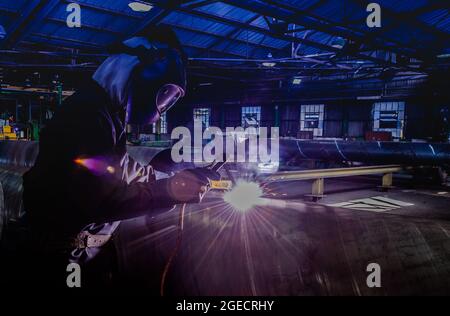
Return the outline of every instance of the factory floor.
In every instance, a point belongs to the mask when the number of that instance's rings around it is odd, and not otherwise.
[[[399,295],[450,295],[450,187],[412,186],[408,179],[394,179],[395,188],[387,192],[377,190],[380,179],[373,176],[325,180],[326,197],[316,203],[307,202],[305,196],[312,190],[309,181],[282,183],[270,186],[271,203],[243,212],[234,210],[223,201],[221,192],[211,192],[204,203],[187,207],[180,247],[168,273],[164,288],[167,295]],[[119,249],[121,284],[124,288],[143,288],[150,294],[159,295],[162,271],[180,233],[178,226],[179,212],[178,208],[159,218],[139,218],[122,223],[116,242]],[[380,266],[381,287],[369,287],[367,267],[374,262]]]

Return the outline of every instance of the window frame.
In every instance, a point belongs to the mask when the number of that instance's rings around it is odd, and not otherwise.
[[[250,114],[256,114],[256,120],[258,124],[258,129],[261,125],[262,111],[262,107],[260,106],[244,106],[242,107],[241,108],[241,126],[244,127],[245,127],[245,115]]]
[[[325,108],[325,104],[301,104],[300,107],[300,122],[299,131],[312,131],[314,137],[324,137]],[[318,124],[317,128],[312,128],[306,127],[306,122],[309,121],[305,118],[309,114],[314,114],[314,115],[318,114]]]

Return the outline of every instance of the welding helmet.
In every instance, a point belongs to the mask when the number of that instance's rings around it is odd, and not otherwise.
[[[128,91],[127,116],[127,122],[130,124],[139,124],[141,125],[154,123],[159,120],[161,116],[177,103],[185,94],[186,85],[185,80],[185,72],[184,65],[176,52],[172,51],[166,51],[164,57],[149,63],[144,62],[137,66],[131,75]]]
[[[122,43],[121,46],[115,48],[118,52],[137,57],[139,62],[133,69],[128,80],[127,89],[126,111],[127,115],[126,120],[128,124],[146,125],[157,122],[161,116],[177,103],[181,98],[185,96],[186,86],[186,77],[185,60],[181,50],[181,46],[178,41],[174,32],[169,29],[153,30],[149,36],[143,37],[136,37]]]

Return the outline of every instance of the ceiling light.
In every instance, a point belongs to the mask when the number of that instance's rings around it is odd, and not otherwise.
[[[271,68],[276,66],[276,63],[274,62],[264,62],[263,61],[262,66],[266,67]]]
[[[153,9],[153,5],[149,3],[134,1],[135,2],[130,2],[128,5],[133,11],[138,12],[148,12]]]
[[[302,78],[296,77],[294,77],[292,81],[292,84],[296,85],[300,85],[302,82]]]

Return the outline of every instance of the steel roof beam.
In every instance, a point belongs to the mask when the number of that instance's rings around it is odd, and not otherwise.
[[[122,35],[124,34],[120,32],[115,30],[103,28],[96,26],[84,23],[83,23],[82,27],[86,29],[95,30],[93,31],[109,33],[117,35]],[[66,25],[66,20],[65,20],[58,18],[48,18],[45,20],[57,23]]]
[[[447,1],[439,0],[434,0],[423,6],[415,9],[411,11],[409,11],[402,13],[396,13],[396,15],[398,15],[402,17],[408,17],[408,18],[412,17],[416,17],[421,14],[430,12],[436,10],[443,9],[447,9],[448,11],[448,3]]]
[[[93,4],[75,0],[62,0],[66,3],[74,3],[79,4],[83,9],[83,7],[109,14],[117,16],[121,16],[127,18],[138,20],[142,20],[142,17],[137,15],[128,14],[124,12],[118,11],[103,7],[99,6]]]
[[[367,37],[369,40],[374,38],[374,37],[382,35],[396,27],[400,26],[404,23],[410,21],[415,18],[421,14],[429,12],[435,10],[442,9],[444,8],[442,3],[438,1],[434,1],[432,4],[410,11],[403,13],[396,13],[395,19],[389,24],[377,31],[371,32]],[[448,17],[448,11],[446,16],[445,14],[440,20],[434,24],[437,25]],[[434,33],[437,31],[441,32],[436,27],[430,26],[426,26],[429,28],[433,28],[432,32]],[[445,46],[445,40],[441,43],[441,47]],[[450,35],[447,35],[447,42],[450,41]],[[438,37],[442,35],[434,34]]]
[[[382,8],[382,15],[386,16],[392,20],[394,24],[398,24],[405,23],[412,25],[418,28],[427,33],[430,33],[442,39],[450,40],[450,34],[428,25],[417,20],[411,19],[411,17],[416,17],[416,13],[413,12],[410,16],[408,13],[403,14],[394,12],[386,8]],[[349,0],[365,9],[367,5],[365,1],[359,0]]]
[[[327,3],[330,0],[320,0],[315,3],[307,7],[305,10],[310,11],[314,10]]]
[[[230,56],[242,58],[247,56],[241,54],[230,52],[226,52],[219,50],[212,50],[215,51],[217,53],[221,54],[225,56]],[[204,47],[203,47],[188,43],[186,43],[182,45],[184,46],[194,48],[200,50],[204,50]]]
[[[52,0],[48,1],[40,0],[34,0],[29,3],[27,2],[23,11],[21,12],[19,17],[7,31],[7,35],[0,47],[13,47],[30,33],[39,23],[43,21],[46,16],[52,11],[59,2],[59,0]]]
[[[190,9],[194,9],[202,7],[210,4],[218,2],[218,0],[194,0],[192,1],[187,1],[183,2],[182,7],[185,8]]]
[[[447,9],[448,5],[445,1],[440,0],[436,0],[431,3],[432,4],[427,4],[423,6],[410,11],[405,12],[401,13],[397,13],[395,14],[403,18],[414,18],[422,14],[437,10],[443,9]],[[349,21],[349,25],[353,25],[363,23],[366,21],[366,17],[359,19],[357,19]],[[383,30],[390,27],[393,23],[392,23],[387,26],[383,27]]]
[[[0,12],[3,13],[11,15],[17,15],[21,13],[19,12],[18,12],[10,8],[2,7],[0,7]]]
[[[344,50],[320,43],[310,40],[289,36],[282,34],[276,33],[270,30],[247,24],[234,20],[227,19],[219,16],[194,10],[186,10],[182,8],[177,8],[176,11],[182,12],[220,23],[246,29],[278,39],[284,40],[288,42],[302,43],[305,45],[319,49],[324,51],[340,53],[344,53]],[[418,69],[394,63],[391,61],[377,58],[357,52],[349,54],[360,59],[367,60],[383,65],[399,67],[410,69],[418,72]],[[163,1],[153,1],[154,4],[160,7],[168,7]]]
[[[237,40],[236,37],[240,35],[243,31],[243,30],[239,28],[235,28],[224,37],[221,39],[219,39],[206,48],[206,52],[207,52],[227,40],[231,41],[235,41]],[[253,17],[245,22],[245,24],[249,25],[261,16],[257,15]],[[230,47],[229,46],[228,44],[226,48]]]
[[[179,29],[184,30],[203,35],[214,37],[218,39],[219,40],[225,40],[227,39],[223,36],[218,34],[210,33],[206,31],[195,29],[182,25],[180,25],[173,23],[169,23],[165,22],[164,24],[174,28],[178,28]],[[277,50],[282,50],[285,48],[283,48],[268,46],[258,43],[249,42],[245,40],[239,39],[230,39],[230,41],[233,41],[237,43],[247,44],[256,48],[270,49]],[[204,48],[205,49],[209,49],[209,46]]]
[[[171,12],[171,11],[167,9],[153,8],[147,15],[143,20],[138,28],[132,35],[134,35],[148,28],[150,28],[162,22],[164,18],[166,18]],[[156,12],[155,14],[155,10],[157,10]]]
[[[283,34],[279,34],[269,30],[255,26],[243,23],[235,20],[231,20],[220,16],[215,15],[194,10],[192,11],[181,8],[177,8],[176,11],[182,12],[187,14],[196,16],[207,20],[212,21],[223,24],[245,29],[274,38],[287,41],[288,42],[296,41],[297,42],[302,42],[309,46],[317,48],[322,50],[329,51],[340,52],[341,50],[336,48],[325,45],[317,42],[295,38],[291,36],[287,36]],[[161,2],[157,2],[157,6],[165,6]]]
[[[99,45],[92,43],[82,41],[78,40],[60,37],[50,35],[46,34],[36,33],[32,33],[31,32],[30,37],[37,37],[43,39],[42,43],[53,43],[53,45],[55,45],[67,48],[85,48],[98,50],[102,50],[104,48]]]
[[[315,15],[307,11],[299,9],[283,2],[272,0],[251,1],[241,0],[223,0],[225,3],[261,14],[269,16],[291,23],[307,27],[332,35],[341,36],[363,43],[369,47],[376,49],[391,51],[404,54],[408,54],[413,57],[422,58],[415,48],[387,46],[379,39],[371,39],[370,41],[366,39],[367,33],[359,30],[350,29],[347,25],[334,22]],[[408,49],[408,53],[404,51]]]

